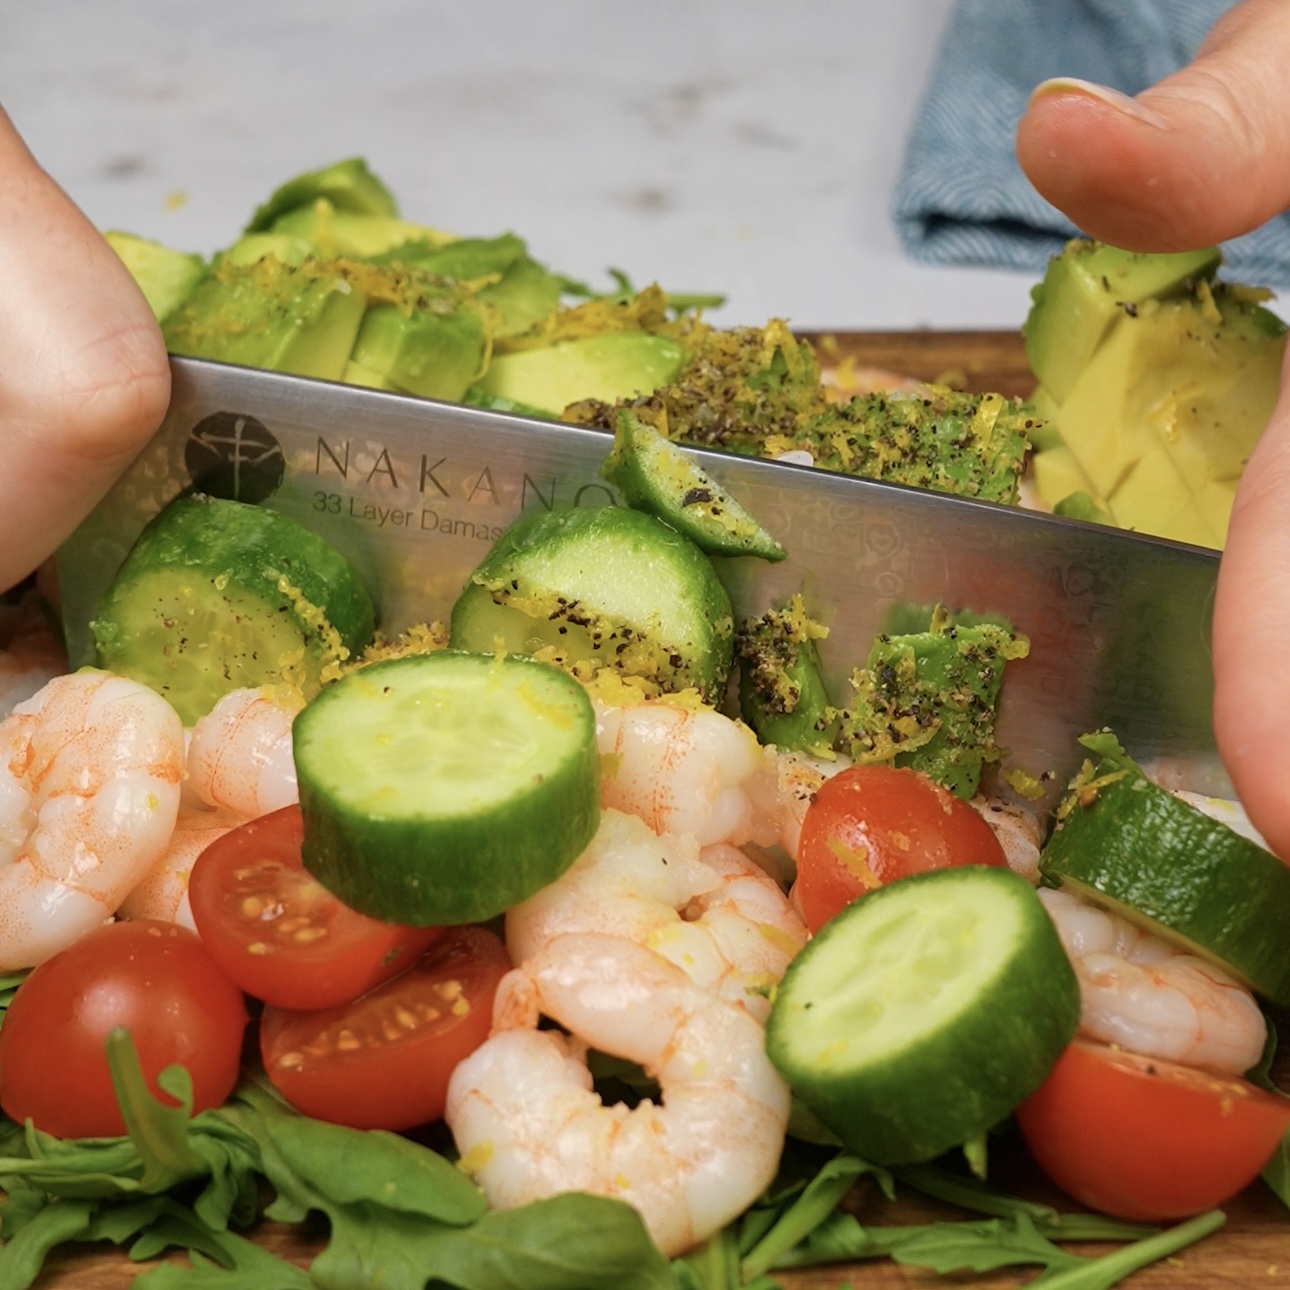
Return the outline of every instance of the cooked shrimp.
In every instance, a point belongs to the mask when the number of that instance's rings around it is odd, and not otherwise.
[[[1266,1020],[1248,991],[1216,965],[1134,926],[1122,917],[1083,902],[1065,891],[1039,890],[1080,980],[1082,1032],[1141,1055],[1170,1060],[1224,1074],[1240,1074],[1257,1064],[1266,1042]]]
[[[735,848],[723,843],[701,850],[693,839],[657,835],[639,818],[607,808],[593,841],[563,876],[506,913],[506,941],[513,962],[523,965],[559,935],[588,932],[612,934],[651,948],[682,968],[697,983],[747,1008],[762,1020],[770,1008],[765,994],[806,940],[806,930],[776,883]]]
[[[1038,816],[1022,805],[996,798],[977,795],[969,802],[991,827],[1003,851],[1009,867],[1034,885],[1040,881],[1039,860],[1043,835],[1043,826]]]
[[[493,1036],[456,1068],[449,1085],[445,1115],[463,1159],[494,1207],[509,1208],[571,1190],[616,1197],[636,1207],[660,1249],[672,1256],[701,1241],[744,1210],[773,1179],[782,1148],[789,1106],[789,1092],[765,1055],[762,1027],[750,1015],[691,982],[682,971],[650,950],[617,937],[589,934],[556,938],[527,964],[507,975],[498,993]],[[660,1082],[661,1103],[603,1105],[584,1062],[587,1046],[636,1062]],[[571,1037],[535,1028],[542,1014],[572,1031]]]
[[[693,837],[701,846],[725,840],[738,845],[754,838],[754,810],[747,783],[767,771],[766,754],[750,728],[707,707],[685,707],[655,700],[618,708],[596,701],[597,735],[603,768],[602,804],[639,816],[657,833]]]
[[[69,671],[65,647],[36,597],[28,597],[12,608],[0,624],[0,719],[7,715],[15,705],[31,697],[52,679]]]
[[[0,969],[9,970],[37,965],[110,917],[164,851],[176,824],[182,769],[183,731],[177,714],[163,698],[136,682],[105,673],[85,671],[57,678],[16,708],[0,726]]]
[[[237,689],[224,696],[208,714],[196,721],[187,752],[188,789],[207,805],[221,807],[248,818],[258,817],[299,800],[292,750],[292,723],[301,705],[298,700],[285,698],[261,689]]]
[[[245,818],[222,808],[214,808],[181,801],[176,824],[166,849],[142,880],[127,894],[118,911],[123,917],[161,920],[177,923],[196,931],[190,908],[188,893],[189,878],[197,858],[210,843],[245,822]]]

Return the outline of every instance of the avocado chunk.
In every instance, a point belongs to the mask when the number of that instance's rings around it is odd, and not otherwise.
[[[171,353],[325,379],[341,380],[367,306],[367,294],[338,266],[311,260],[295,267],[269,256],[243,267],[222,260],[188,299],[165,320],[163,335]]]
[[[683,365],[684,353],[681,343],[669,337],[643,331],[620,331],[494,354],[486,373],[476,386],[485,395],[498,396],[558,416],[568,406],[583,399],[595,399],[609,403],[650,392],[674,380]]]
[[[161,243],[119,231],[110,231],[105,234],[105,239],[125,265],[140,288],[158,322],[162,321],[189,296],[206,272],[206,263],[200,255],[187,253],[170,248]]]
[[[1092,241],[1076,239],[1067,244],[1062,254],[1051,259],[1044,278],[1032,290],[1032,307],[1022,329],[1027,359],[1035,376],[1057,402],[1064,402],[1078,377],[1118,317],[1132,314],[1141,303],[1188,291],[1195,281],[1212,278],[1222,258],[1217,248],[1174,254],[1147,254],[1130,252]]]
[[[832,759],[833,743],[838,728],[837,711],[830,704],[816,643],[828,630],[809,618],[800,596],[795,596],[783,610],[774,609],[743,624],[736,634],[735,651],[739,669],[740,714],[762,743]]]
[[[900,635],[879,634],[865,665],[852,676],[858,695],[855,705],[842,715],[838,745],[860,763],[881,761],[921,771],[965,801],[976,793],[984,764],[1003,756],[995,741],[997,706],[1006,661],[1026,657],[1029,641],[1002,626],[984,622],[959,622],[943,609],[936,610],[926,631]]]
[[[304,242],[321,258],[376,259],[398,253],[409,247],[435,248],[450,240],[452,235],[392,216],[347,211],[320,197],[311,204],[291,210],[275,220],[267,231],[272,234],[289,236]]]
[[[1285,326],[1246,290],[1202,281],[1192,295],[1145,304],[1134,316],[1123,315],[1086,366],[1052,421],[1088,484],[1083,488],[1120,526],[1213,548],[1223,547],[1231,505],[1242,470],[1275,405],[1285,344]],[[1035,478],[1042,500],[1055,507],[1068,490],[1065,471],[1048,469],[1049,448],[1035,457]]]
[[[447,291],[425,297],[410,312],[393,303],[376,303],[367,310],[354,343],[350,365],[358,374],[375,376],[382,385],[428,398],[459,402],[471,382],[479,376],[487,363],[488,337],[482,314],[468,302],[455,302]],[[378,381],[363,378],[355,383],[374,386]]]
[[[240,266],[252,265],[269,255],[286,264],[297,268],[313,255],[314,247],[307,241],[289,234],[264,232],[245,234],[221,255],[221,261]]]
[[[532,259],[523,240],[511,232],[492,238],[463,238],[438,246],[408,243],[384,256],[454,282],[471,285],[478,299],[493,311],[492,334],[500,339],[526,333],[559,306],[564,282]]]
[[[248,233],[268,230],[279,217],[297,208],[309,206],[319,199],[324,199],[335,209],[367,215],[390,217],[398,216],[397,205],[389,189],[370,169],[363,158],[349,158],[318,170],[298,175],[282,185],[258,208],[244,231]]]

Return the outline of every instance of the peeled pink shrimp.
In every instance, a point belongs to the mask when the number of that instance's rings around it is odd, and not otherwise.
[[[616,1197],[634,1206],[664,1254],[674,1255],[697,1244],[748,1207],[775,1176],[789,1111],[789,1092],[765,1055],[762,1026],[743,1009],[718,998],[654,952],[621,937],[587,934],[557,937],[522,967],[506,975],[498,991],[492,1036],[456,1068],[449,1085],[445,1115],[467,1171],[480,1183],[492,1207],[508,1208],[572,1190]],[[660,1082],[661,1103],[604,1105],[594,1090],[584,1059],[588,1047],[638,1063]],[[536,1028],[542,1014],[562,1024],[571,1034]]]
[[[177,714],[165,700],[137,682],[103,672],[85,671],[58,677],[16,708],[0,725],[0,971],[35,966],[111,917],[163,852],[173,832],[179,804],[184,734]]]
[[[261,689],[237,689],[224,696],[208,714],[199,719],[193,729],[187,753],[187,790],[208,806],[222,807],[246,818],[255,818],[299,800],[291,737],[292,723],[301,706],[299,699],[287,699]]]
[[[1266,1020],[1249,992],[1219,967],[1066,892],[1040,888],[1039,895],[1052,917],[1081,984],[1081,1032],[1134,1053],[1169,1060],[1223,1074],[1241,1074],[1259,1062],[1266,1040]]]
[[[658,836],[639,818],[606,808],[596,837],[564,875],[506,913],[506,941],[513,962],[521,965],[537,955],[558,935],[587,932],[611,934],[653,949],[683,969],[696,982],[764,1019],[770,1007],[766,995],[806,939],[805,928],[776,882],[734,847],[720,843],[701,850],[691,837]]]
[[[118,912],[126,918],[153,919],[178,923],[196,932],[188,896],[189,878],[197,858],[206,847],[223,835],[245,822],[246,818],[221,808],[181,802],[175,827],[166,850],[139,884],[127,895]]]

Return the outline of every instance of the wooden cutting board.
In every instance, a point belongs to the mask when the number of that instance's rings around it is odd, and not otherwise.
[[[903,374],[923,381],[942,381],[965,389],[1026,396],[1034,385],[1018,332],[917,332],[818,333],[810,336],[825,363],[851,362],[856,366]],[[1290,1211],[1261,1183],[1226,1205],[1227,1225],[1196,1247],[1134,1275],[1123,1284],[1133,1290],[1204,1290],[1290,1286]],[[848,1267],[834,1266],[777,1275],[787,1290],[835,1290],[849,1283],[858,1290],[931,1290],[932,1286],[1008,1290],[1032,1280],[1036,1269],[977,1277],[942,1278],[881,1259]],[[35,1290],[125,1290],[139,1268],[112,1248],[66,1246],[49,1259]],[[861,1223],[917,1223],[968,1217],[953,1207],[910,1197],[891,1204],[872,1191],[859,1190],[852,1201]],[[1070,1209],[1019,1152],[1006,1152],[991,1164],[996,1185]],[[252,1235],[269,1250],[307,1266],[326,1232],[265,1223]],[[1283,1087],[1290,1087],[1290,1053],[1284,1053],[1277,1072]],[[1098,1247],[1078,1246],[1079,1253],[1098,1253]]]

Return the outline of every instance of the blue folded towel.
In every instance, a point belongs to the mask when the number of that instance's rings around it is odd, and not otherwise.
[[[1100,82],[1134,95],[1189,61],[1210,27],[1232,0],[959,0],[911,136],[893,201],[893,215],[905,249],[916,259],[933,263],[1005,267],[1039,272],[1078,229],[1030,187],[1014,156],[1015,131],[1034,85],[1052,76],[1070,76]],[[1255,285],[1290,287],[1290,217],[1281,216],[1224,246],[1227,277]]]

